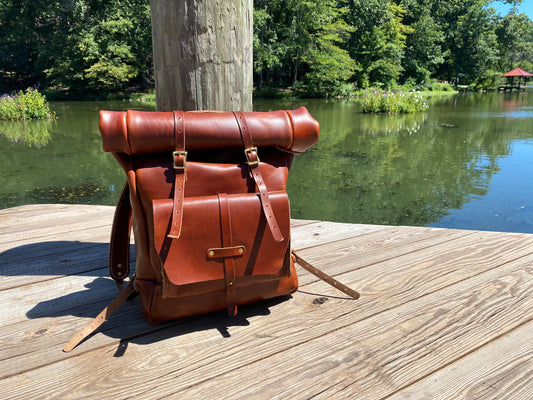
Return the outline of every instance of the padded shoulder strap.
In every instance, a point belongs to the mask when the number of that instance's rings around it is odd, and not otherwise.
[[[129,185],[127,181],[123,188],[115,210],[114,218],[111,233],[109,255],[109,269],[110,275],[117,283],[121,285],[123,280],[129,275],[130,249],[131,222],[132,212],[129,196]]]

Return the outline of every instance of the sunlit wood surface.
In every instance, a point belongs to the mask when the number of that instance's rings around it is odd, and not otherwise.
[[[62,345],[99,313],[117,293],[114,283],[107,276],[107,246],[114,207],[73,205],[36,205],[0,210],[0,370],[2,399],[123,399],[309,399],[533,399],[533,235],[411,227],[378,226],[293,220],[292,244],[302,257],[361,293],[360,300],[352,300],[298,267],[301,288],[293,296],[240,307],[238,317],[230,318],[223,312],[151,326],[144,320],[138,298],[128,301],[90,338],[70,353],[62,353]]]

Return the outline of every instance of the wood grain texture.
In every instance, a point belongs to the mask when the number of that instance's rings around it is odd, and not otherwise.
[[[201,0],[151,0],[151,9],[154,68],[157,107],[159,111],[189,110],[252,111],[253,62],[252,54],[253,46],[253,7],[252,0],[221,1]]]
[[[533,353],[532,342],[533,322],[530,321],[507,333],[475,351],[467,357],[463,357],[421,380],[394,394],[390,398],[395,400],[404,399],[416,399],[423,398],[436,400],[457,399],[473,400],[480,399],[533,399]]]
[[[34,238],[19,229],[21,239],[7,244],[4,253],[14,256],[7,263],[0,263],[0,283],[7,282],[0,291],[3,312],[0,318],[0,372],[4,399],[74,398],[139,399],[174,398],[201,399],[328,398],[530,398],[533,390],[531,325],[533,304],[533,235],[407,227],[378,227],[311,221],[293,221],[292,238],[301,256],[362,294],[356,302],[299,268],[300,290],[291,296],[242,307],[234,319],[222,312],[151,326],[143,319],[138,298],[128,301],[96,334],[69,354],[61,353],[62,345],[117,294],[112,281],[107,278],[106,263],[106,225],[95,224],[80,232],[75,208],[64,206],[50,209],[61,222],[59,245],[49,245],[53,231]],[[20,208],[0,212],[16,226],[19,220],[30,227],[33,216],[52,229],[51,221],[41,215],[46,209]],[[57,268],[60,259],[71,259],[70,268]],[[80,240],[67,239],[78,231]],[[29,245],[35,252],[18,251]],[[73,219],[73,229],[68,228],[69,219]]]

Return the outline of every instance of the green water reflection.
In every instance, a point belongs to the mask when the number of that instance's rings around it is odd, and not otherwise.
[[[129,109],[151,109],[143,103],[105,102],[60,102],[51,104],[51,109],[56,112],[56,119],[47,127],[48,139],[36,147],[25,139],[12,140],[10,136],[0,134],[0,167],[2,171],[2,185],[0,185],[0,209],[23,204],[39,203],[96,204],[114,204],[124,182],[124,175],[111,155],[103,152],[98,127],[98,113],[100,109],[122,110]],[[13,122],[11,130],[15,132],[24,128],[17,122]]]
[[[319,143],[305,154],[297,157],[291,171],[288,185],[293,217],[358,223],[445,226],[462,228],[533,232],[532,171],[528,161],[533,153],[533,93],[497,93],[460,95],[432,100],[428,112],[408,115],[362,115],[358,104],[352,101],[331,100],[283,101],[256,101],[253,106],[258,110],[294,108],[304,104],[322,125]],[[0,208],[29,203],[69,203],[114,204],[125,177],[113,158],[101,150],[97,110],[102,109],[151,109],[143,103],[101,102],[81,103],[52,103],[58,119],[46,128],[49,138],[38,144],[13,139],[14,134],[0,136],[2,180],[0,187]]]
[[[506,173],[514,176],[517,183],[512,189],[491,186],[494,176],[500,173],[502,160],[512,157],[514,145],[533,141],[533,98],[526,93],[514,94],[490,93],[461,95],[433,100],[430,109],[425,113],[402,116],[360,114],[358,105],[351,102],[309,102],[308,107],[321,124],[321,137],[316,147],[298,158],[291,172],[289,184],[293,217],[359,223],[430,226],[533,232],[533,212],[532,208],[533,182],[530,165]],[[460,210],[467,204],[486,198],[488,192],[501,191],[508,201],[498,204],[499,209],[483,204],[484,212],[478,213],[475,206],[471,206],[469,214],[451,218],[456,210]],[[515,203],[511,209],[505,209],[509,203]]]
[[[20,121],[12,122],[0,121],[0,135],[7,139],[13,143],[21,143],[29,147],[43,147],[47,145],[51,139],[51,131],[56,120],[30,120],[28,121]]]

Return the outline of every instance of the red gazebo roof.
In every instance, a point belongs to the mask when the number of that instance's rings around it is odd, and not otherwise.
[[[533,76],[533,74],[530,73],[523,70],[519,68],[516,68],[502,75],[504,77],[516,77],[514,76],[523,77],[528,77]]]

